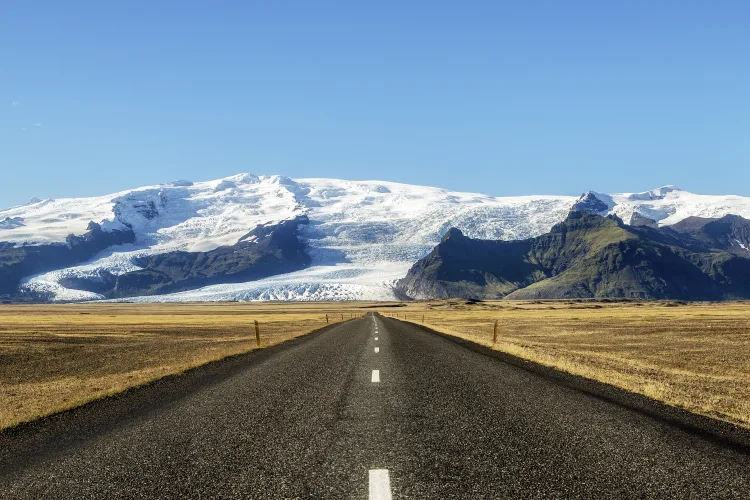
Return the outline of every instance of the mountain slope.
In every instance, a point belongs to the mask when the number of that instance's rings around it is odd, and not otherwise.
[[[681,237],[674,237],[672,229],[664,231],[625,225],[619,218],[573,211],[565,221],[554,226],[548,234],[517,242],[486,241],[469,239],[454,230],[426,257],[415,264],[404,279],[398,282],[398,291],[411,298],[442,298],[446,297],[536,299],[577,298],[593,297],[666,298],[693,300],[710,300],[750,298],[750,259],[738,254],[721,250],[708,250],[694,233],[683,232]]]
[[[727,215],[717,219],[697,217],[689,217],[670,227],[675,231],[684,235],[688,235],[698,242],[702,243],[706,248],[724,250],[750,257],[750,221],[737,215]]]
[[[17,245],[6,242],[0,242],[0,296],[15,294],[24,276],[46,270],[69,266],[88,259],[110,246],[131,243],[135,240],[135,233],[129,228],[116,229],[109,231],[104,231],[98,223],[90,222],[82,236],[69,235],[63,243],[55,243],[40,245]]]
[[[102,269],[97,277],[87,276],[63,278],[60,283],[64,287],[100,294],[106,297],[128,297],[138,295],[150,295],[182,291],[217,283],[231,283],[242,282],[295,271],[306,267],[310,261],[309,257],[304,251],[304,245],[298,238],[299,226],[308,223],[307,219],[303,216],[275,224],[258,226],[233,246],[221,246],[215,249],[203,252],[174,251],[135,258],[133,262],[143,268],[117,275]]]
[[[207,182],[182,181],[124,191],[101,197],[38,201],[0,211],[0,258],[23,254],[43,254],[66,246],[66,238],[84,236],[91,221],[99,225],[103,234],[132,233],[132,238],[95,248],[95,252],[62,261],[26,257],[24,265],[15,267],[14,275],[0,295],[43,297],[53,300],[86,300],[147,294],[141,300],[291,300],[384,299],[394,298],[394,285],[417,260],[429,253],[451,227],[457,227],[471,238],[515,240],[539,236],[564,219],[573,205],[588,200],[589,210],[637,218],[647,225],[662,226],[690,217],[717,217],[731,213],[750,217],[750,198],[696,195],[668,187],[643,193],[606,195],[590,192],[579,200],[569,196],[530,196],[501,198],[435,188],[376,181],[346,181],[331,179],[290,179],[283,177],[242,174]],[[221,266],[235,249],[242,249],[242,238],[259,226],[270,228],[301,220],[309,221],[296,227],[300,253],[286,263],[257,274]],[[140,275],[135,287],[114,286],[121,275],[121,283]],[[251,261],[229,260],[241,268]],[[156,281],[147,286],[146,274]]]
[[[257,225],[273,226],[283,221],[306,217],[309,223],[298,226],[298,234],[310,263],[304,270],[260,279],[249,279],[242,285],[229,278],[222,282],[218,277],[207,287],[162,298],[166,300],[257,300],[376,299],[393,297],[392,284],[406,273],[411,264],[431,249],[450,226],[463,227],[471,236],[489,238],[522,238],[545,231],[562,218],[575,198],[546,196],[502,198],[393,183],[369,181],[354,182],[325,179],[293,180],[277,176],[259,177],[243,175],[202,183],[181,182],[144,188],[95,199],[46,201],[0,212],[0,218],[11,218],[25,225],[0,231],[0,239],[27,244],[50,244],[62,238],[63,219],[69,221],[71,233],[80,230],[81,223],[89,217],[106,217],[107,226],[131,228],[137,234],[133,244],[110,248],[83,264],[30,275],[21,286],[25,292],[58,300],[102,299],[111,296],[108,289],[81,284],[100,281],[107,273],[117,276],[144,270],[147,257],[175,252],[210,252],[221,246],[232,248]],[[108,216],[103,207],[110,198]],[[53,205],[59,213],[55,219]]]

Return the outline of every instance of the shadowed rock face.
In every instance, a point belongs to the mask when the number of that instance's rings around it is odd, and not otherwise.
[[[415,264],[404,279],[399,282],[398,290],[407,296],[415,298],[452,297],[480,298],[488,294],[502,296],[516,289],[538,280],[541,267],[533,263],[527,262],[522,258],[531,250],[532,240],[503,241],[467,239],[457,228],[452,228],[446,234],[439,245],[426,257]]]
[[[718,219],[691,217],[685,219],[670,227],[675,231],[691,237],[708,248],[728,251],[740,255],[750,257],[750,221],[736,215],[727,215]]]
[[[90,222],[85,233],[79,236],[73,235],[67,236],[65,244],[54,244],[27,246],[23,245],[17,246],[11,243],[0,242],[0,296],[13,296],[17,293],[20,282],[24,277],[83,262],[89,259],[99,252],[111,246],[134,242],[135,236],[132,230],[103,231],[98,223]]]
[[[643,215],[638,212],[634,212],[629,223],[629,224],[633,226],[645,226],[654,228],[658,228],[658,223],[654,220]]]
[[[571,209],[572,211],[587,212],[597,214],[606,213],[609,209],[608,205],[597,197],[593,192],[589,191],[581,196],[576,202]]]
[[[306,217],[299,217],[276,224],[259,226],[245,236],[236,245],[220,247],[206,252],[171,252],[138,258],[135,263],[144,269],[119,275],[103,272],[96,278],[67,278],[61,283],[66,287],[98,293],[112,298],[177,292],[219,283],[233,283],[249,281],[302,269],[310,264],[310,259],[298,235],[299,226],[308,222]]]
[[[689,300],[715,300],[739,298],[750,298],[750,259],[744,257],[742,246],[727,244],[735,239],[743,240],[747,221],[733,216],[698,224],[687,224],[677,229],[627,226],[616,217],[603,217],[590,213],[573,211],[565,221],[557,225],[548,233],[539,237],[520,241],[491,241],[470,239],[453,229],[433,251],[414,265],[405,278],[398,283],[399,293],[412,298],[436,298],[459,297],[483,299],[503,298],[575,298],[596,297],[669,298]]]

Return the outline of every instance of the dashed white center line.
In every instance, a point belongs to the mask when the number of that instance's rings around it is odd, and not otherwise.
[[[374,350],[375,353],[379,353],[379,347],[375,347]]]
[[[377,341],[378,339],[378,337],[375,337],[374,340]]]
[[[374,383],[379,383],[380,381],[380,377],[379,370],[373,370],[372,373],[371,382]]]
[[[369,500],[391,500],[392,498],[389,475],[388,469],[374,469],[369,471]]]

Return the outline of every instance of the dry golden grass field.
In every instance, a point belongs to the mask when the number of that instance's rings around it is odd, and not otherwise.
[[[642,394],[692,412],[750,427],[750,302],[716,303],[644,302],[592,302],[580,301],[515,302],[507,301],[468,304],[464,301],[416,302],[391,312],[421,325],[424,314],[425,325],[433,329],[473,341],[536,362]],[[493,324],[498,319],[498,342],[493,347]]]
[[[227,356],[255,349],[254,319],[260,321],[263,346],[275,344],[325,326],[325,314],[332,321],[375,310],[421,324],[423,314],[426,326],[492,347],[493,323],[498,319],[499,339],[494,348],[514,355],[643,394],[690,411],[750,427],[750,303],[690,304],[655,302],[636,303],[559,301],[541,302],[481,302],[473,305],[459,300],[396,304],[321,303],[263,304],[220,303],[216,304],[93,304],[0,306],[0,429],[26,421]]]
[[[275,344],[326,326],[326,313],[332,323],[357,314],[356,307],[339,304],[222,304],[89,304],[0,306],[0,429],[65,409],[224,357],[256,349],[254,321],[260,321],[262,347]]]

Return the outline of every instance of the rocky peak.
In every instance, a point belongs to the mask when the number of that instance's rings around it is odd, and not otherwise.
[[[658,228],[658,222],[635,211],[632,215],[629,224],[632,226],[641,227],[646,226],[644,227]]]
[[[570,210],[577,212],[587,212],[597,214],[604,214],[609,210],[609,206],[605,202],[598,198],[594,192],[590,191],[583,194],[573,206]]]
[[[440,242],[445,242],[451,240],[460,240],[466,238],[464,234],[463,234],[461,230],[455,227],[451,227],[445,234],[442,238]]]

